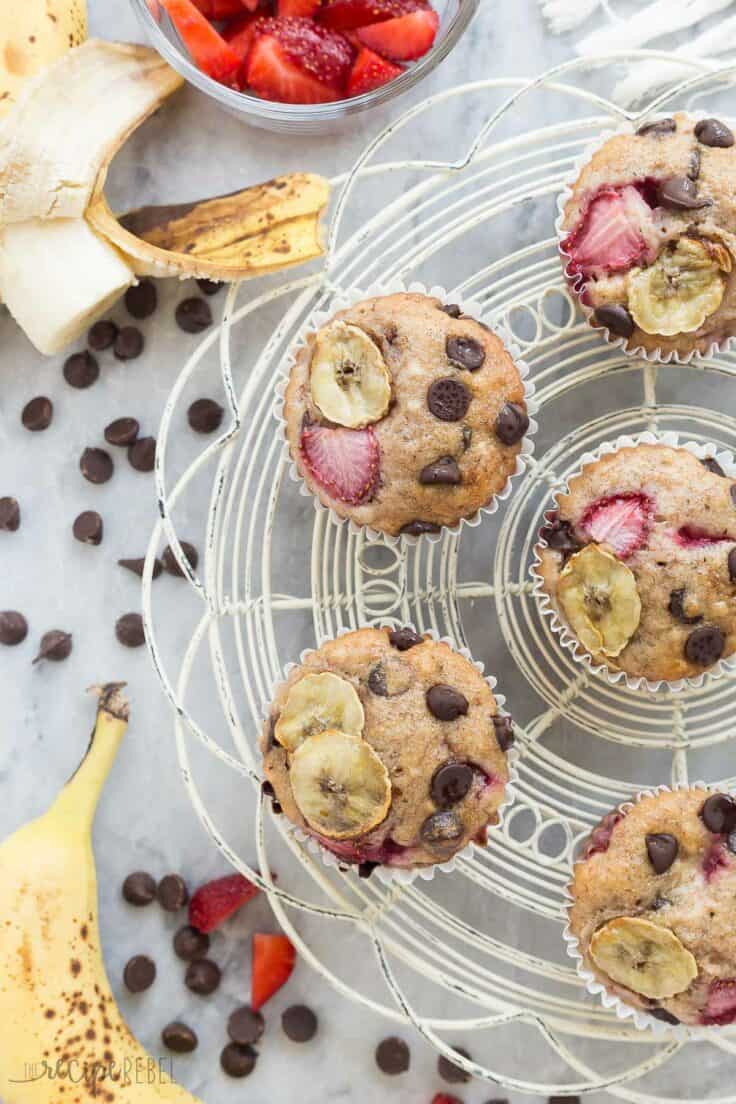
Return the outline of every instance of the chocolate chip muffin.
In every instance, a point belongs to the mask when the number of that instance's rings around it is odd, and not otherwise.
[[[653,683],[696,677],[736,651],[736,486],[713,458],[700,461],[689,449],[641,443],[605,454],[587,465],[570,481],[566,492],[557,496],[557,509],[549,513],[535,552],[539,562],[532,568],[544,606],[551,607],[595,663]]]
[[[635,133],[618,134],[605,142],[580,172],[558,223],[566,272],[594,326],[604,328],[612,339],[622,339],[627,350],[685,357],[695,352],[702,354],[736,333],[736,149],[733,132],[725,122],[712,118],[699,120],[682,113],[642,125]]]
[[[517,459],[530,424],[520,372],[500,339],[485,326],[461,313],[460,308],[423,294],[399,293],[366,300],[340,312],[307,341],[297,354],[285,394],[284,412],[291,455],[308,489],[339,516],[390,535],[434,533],[474,515],[502,491],[517,468]]]
[[[578,942],[583,965],[610,994],[665,1023],[710,1026],[727,1024],[736,1020],[736,930],[733,923],[733,904],[736,890],[736,803],[731,796],[698,788],[652,793],[608,815],[592,834],[574,871],[568,929]]]
[[[367,875],[378,865],[411,868],[446,862],[471,841],[485,843],[487,827],[497,823],[509,776],[506,753],[513,740],[512,722],[499,709],[490,687],[473,664],[445,644],[417,634],[413,629],[364,629],[341,636],[308,655],[277,692],[261,737],[266,786],[290,820],[346,863],[360,864],[360,873]]]

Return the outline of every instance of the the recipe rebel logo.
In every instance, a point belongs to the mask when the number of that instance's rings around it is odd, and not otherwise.
[[[104,1086],[106,1082],[113,1086],[150,1085],[175,1080],[172,1057],[156,1057],[146,1055],[134,1058],[128,1056],[119,1063],[114,1059],[103,1061],[86,1062],[74,1058],[51,1060],[45,1058],[35,1062],[25,1062],[20,1076],[9,1079],[11,1083],[30,1083],[45,1079],[54,1082],[67,1082],[71,1084],[84,1084],[92,1096],[99,1094],[104,1097]]]

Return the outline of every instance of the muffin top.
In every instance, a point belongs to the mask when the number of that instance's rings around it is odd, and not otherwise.
[[[708,1026],[732,1023],[736,1018],[736,930],[733,923],[733,902],[736,895],[736,802],[728,796],[694,788],[644,796],[633,805],[608,815],[591,835],[581,861],[575,864],[569,927],[579,943],[585,967],[614,995],[666,1022]]]
[[[485,842],[485,827],[496,823],[509,777],[506,752],[513,740],[511,720],[500,714],[491,688],[473,664],[445,644],[418,636],[412,629],[361,629],[329,642],[307,656],[277,692],[261,737],[265,775],[286,816],[346,862],[366,864],[366,873],[377,864],[410,867],[445,862],[472,840]]]
[[[540,564],[534,568],[557,613],[595,662],[653,682],[696,676],[736,650],[736,488],[713,459],[702,461],[685,449],[647,443],[619,449],[585,466],[570,482],[566,493],[557,496],[557,510],[550,513],[539,537],[548,545],[535,548]]]
[[[591,322],[626,340],[626,348],[686,355],[694,351],[702,353],[736,333],[736,275],[733,270],[736,251],[736,152],[733,133],[724,122],[714,119],[696,120],[683,113],[642,126],[636,133],[616,135],[604,143],[582,169],[564,209],[561,225],[565,236],[561,243],[567,271],[585,306],[592,309]]]
[[[285,396],[284,410],[291,456],[310,491],[340,516],[391,535],[436,532],[474,514],[503,489],[514,470],[528,424],[524,389],[517,367],[500,339],[483,325],[462,314],[459,308],[422,294],[400,293],[367,300],[340,312],[316,333],[311,333],[295,358]]]

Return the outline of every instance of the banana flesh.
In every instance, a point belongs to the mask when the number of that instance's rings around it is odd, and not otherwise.
[[[731,272],[731,256],[722,244],[684,237],[679,240],[674,248],[666,247],[654,264],[645,269],[634,269],[628,276],[629,309],[637,325],[646,333],[667,336],[697,331],[707,318],[719,308],[725,291],[724,273]]]
[[[57,58],[85,40],[87,36],[87,14],[85,0],[24,0],[20,3],[7,0],[0,25],[0,118],[7,113],[15,102],[23,83]]]
[[[590,953],[596,965],[616,983],[646,997],[660,999],[672,997],[686,990],[698,974],[696,960],[671,930],[641,918],[619,917],[606,923],[594,933],[590,943]]]
[[[310,674],[297,681],[291,689],[274,731],[275,739],[291,753],[310,736],[332,728],[358,737],[362,734],[364,723],[364,710],[356,691],[351,683],[329,671],[317,674]]]
[[[623,563],[599,545],[592,543],[570,558],[561,575],[558,587],[558,599],[569,625],[583,645],[589,652],[617,656],[624,649],[638,628],[641,614],[641,604],[633,572]]]
[[[391,398],[391,378],[379,348],[366,332],[358,327],[338,320],[321,331],[316,340],[310,366],[310,389],[312,398],[325,417],[338,425],[354,429],[363,428],[380,420],[387,413]]]

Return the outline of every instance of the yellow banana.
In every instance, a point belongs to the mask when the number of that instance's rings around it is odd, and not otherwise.
[[[25,80],[65,53],[85,40],[87,33],[87,13],[85,0],[20,0],[0,0],[0,116],[6,114],[15,102],[18,90]]]

